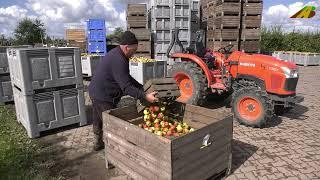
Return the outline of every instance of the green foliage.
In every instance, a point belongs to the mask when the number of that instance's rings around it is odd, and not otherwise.
[[[262,51],[266,52],[269,51],[289,51],[310,52],[316,52],[320,53],[320,31],[315,32],[311,32],[307,31],[308,32],[298,31],[294,31],[286,33],[282,27],[280,26],[273,26],[269,28],[262,27],[262,32],[261,39],[262,37],[261,46]]]
[[[107,35],[107,39],[113,42],[120,42],[121,36],[123,35],[124,31],[121,27],[117,27],[112,34]]]
[[[15,34],[16,44],[19,45],[24,45],[26,44],[33,45],[36,43],[42,43],[44,38],[46,37],[45,28],[44,29],[44,24],[38,19],[33,20],[28,18],[25,18],[19,22],[17,27],[16,28],[14,34]]]
[[[50,170],[51,166],[48,162],[48,153],[51,152],[41,145],[37,140],[33,140],[29,139],[24,128],[16,120],[15,111],[13,105],[7,106],[0,106],[0,179],[26,179],[49,180],[57,180],[64,179],[61,177],[50,177]]]

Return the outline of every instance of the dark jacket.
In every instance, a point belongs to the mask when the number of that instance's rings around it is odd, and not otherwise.
[[[93,76],[89,86],[89,93],[90,97],[96,100],[101,101],[117,104],[120,100],[122,96],[127,95],[131,96],[140,100],[145,98],[145,94],[143,90],[143,86],[134,79],[129,73],[129,59],[125,56],[120,47],[116,47],[109,52],[107,54],[99,64]]]

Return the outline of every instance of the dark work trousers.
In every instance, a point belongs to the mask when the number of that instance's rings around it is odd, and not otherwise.
[[[102,135],[103,131],[102,129],[103,123],[102,113],[105,111],[116,108],[116,106],[114,104],[107,102],[95,100],[96,99],[91,98],[92,102],[93,110],[93,117],[92,115],[93,121],[93,130],[94,134],[98,135]]]

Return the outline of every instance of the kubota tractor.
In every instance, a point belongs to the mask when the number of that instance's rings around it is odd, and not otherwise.
[[[181,102],[197,105],[202,105],[205,101],[207,96],[211,93],[228,94],[232,94],[232,98],[231,105],[234,116],[241,124],[254,127],[263,127],[268,120],[272,118],[274,114],[280,114],[291,109],[295,104],[303,101],[303,97],[296,96],[296,88],[298,81],[298,67],[294,64],[280,60],[270,56],[256,54],[250,55],[240,51],[235,51],[230,54],[230,50],[232,49],[232,45],[222,48],[215,52],[205,49],[202,42],[204,35],[203,31],[197,31],[197,40],[194,48],[190,48],[184,49],[179,39],[179,29],[173,30],[173,35],[170,46],[166,55],[176,61],[176,62],[169,71],[169,75],[175,79],[180,89],[181,95],[177,100]],[[180,45],[181,53],[176,53],[170,54],[172,47],[176,44]]]

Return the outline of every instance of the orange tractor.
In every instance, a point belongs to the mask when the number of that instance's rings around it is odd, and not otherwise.
[[[173,35],[170,46],[166,55],[171,58],[176,62],[169,71],[169,75],[175,79],[180,89],[181,96],[177,100],[181,102],[197,105],[201,105],[205,102],[208,95],[213,93],[223,95],[228,94],[232,97],[231,104],[233,115],[241,124],[254,127],[261,127],[265,126],[268,120],[272,118],[274,114],[278,115],[291,109],[295,104],[304,101],[303,97],[296,96],[296,88],[298,81],[298,67],[294,64],[277,59],[273,57],[259,54],[254,54],[250,55],[240,51],[235,51],[230,54],[230,52],[233,47],[232,45],[219,49],[216,53],[203,47],[203,43],[204,31],[197,31],[197,40],[194,49],[190,48],[184,49],[179,39],[179,29],[173,30]],[[181,53],[176,53],[170,54],[172,47],[177,43],[181,49]]]

